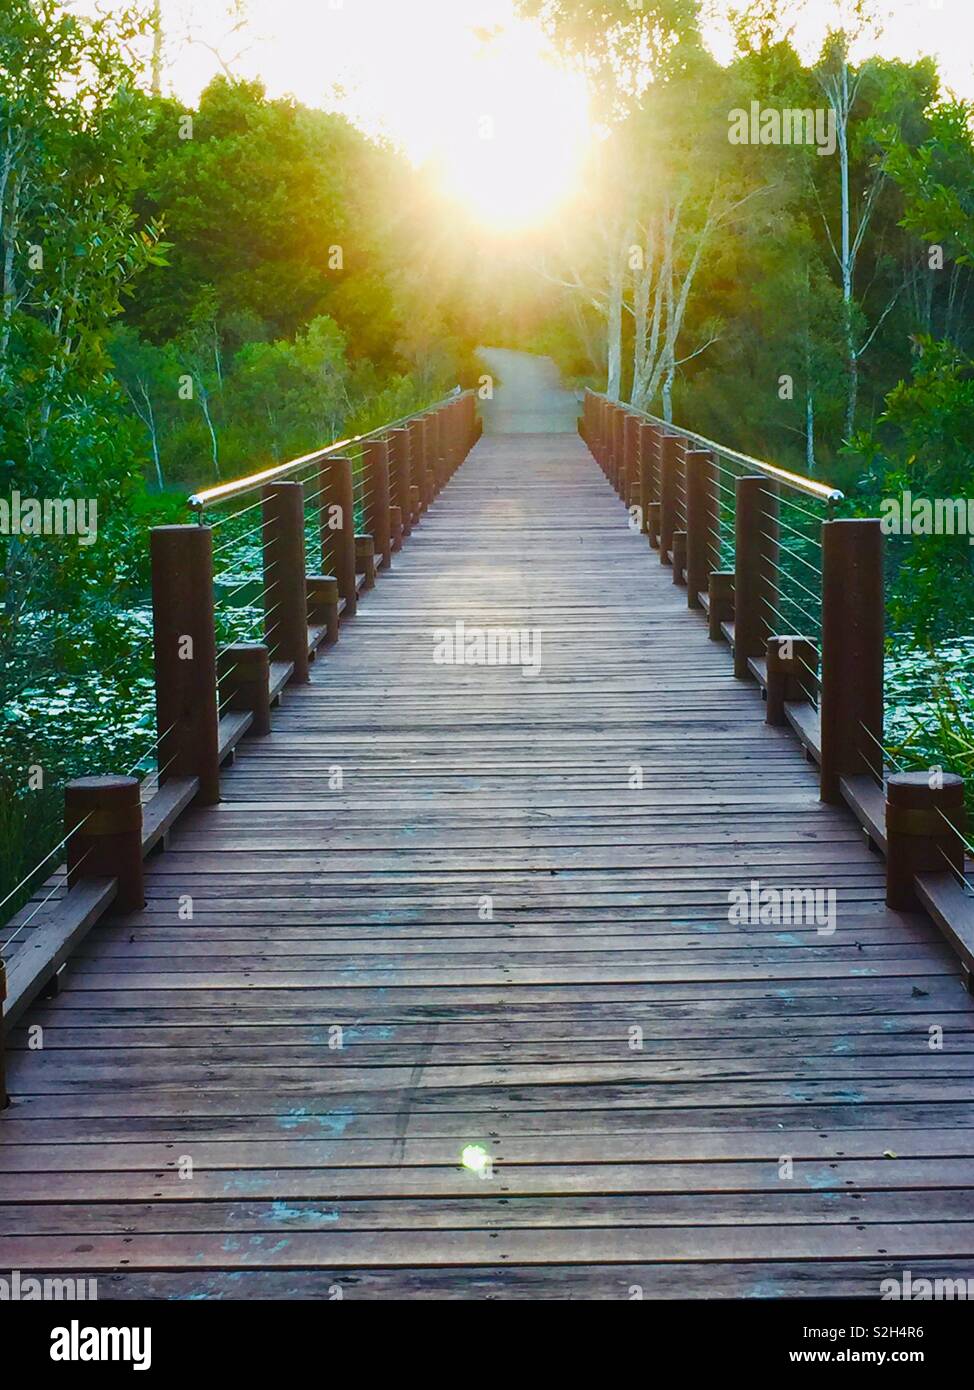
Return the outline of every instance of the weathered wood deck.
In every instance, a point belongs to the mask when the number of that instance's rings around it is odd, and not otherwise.
[[[10,1109],[0,1117],[0,1268],[97,1275],[100,1297],[512,1296],[594,1298],[737,1295],[871,1294],[887,1274],[974,1275],[974,1011],[953,958],[927,920],[884,909],[882,869],[848,811],[822,805],[792,733],[764,726],[757,687],[734,680],[729,659],[626,518],[598,469],[574,435],[485,438],[305,687],[289,689],[271,736],[243,744],[218,807],[187,813],[149,869],[147,910],[97,927],[75,955],[63,994],[30,1010],[9,1041]],[[455,623],[540,629],[541,672],[433,663],[433,630]],[[756,879],[764,886],[835,888],[839,928],[729,925],[728,890]],[[495,1164],[489,1180],[459,1166],[462,1149],[480,1144]],[[28,1030],[40,1024],[44,1050],[28,1050]]]

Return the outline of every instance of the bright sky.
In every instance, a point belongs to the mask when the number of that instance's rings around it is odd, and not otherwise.
[[[261,76],[272,96],[290,93],[306,104],[341,109],[367,131],[388,135],[418,162],[434,161],[446,185],[490,222],[515,227],[550,211],[570,188],[589,136],[586,96],[579,79],[560,68],[538,28],[514,15],[514,0],[161,0],[166,46],[165,86],[191,102],[220,67],[216,52],[240,76]],[[875,0],[888,15],[884,35],[868,49],[907,59],[927,52],[937,57],[945,83],[961,94],[974,97],[974,0]],[[781,13],[799,8],[797,40],[810,57],[845,0],[781,0]],[[715,12],[706,34],[718,58],[729,56],[727,26],[720,18],[730,0],[709,0]],[[234,10],[247,19],[242,32],[234,33]],[[127,0],[101,0],[101,6],[121,7]]]

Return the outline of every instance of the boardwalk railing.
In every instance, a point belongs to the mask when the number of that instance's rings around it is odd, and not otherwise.
[[[630,513],[630,524],[643,533],[686,592],[688,606],[708,618],[710,638],[730,644],[736,677],[756,680],[765,698],[767,723],[790,726],[819,770],[821,800],[849,805],[877,851],[886,856],[887,903],[891,908],[928,911],[961,961],[969,989],[974,975],[974,902],[965,875],[971,845],[964,837],[964,779],[944,770],[901,772],[889,770],[884,744],[884,538],[878,518],[835,518],[840,491],[744,455],[588,390],[578,431]]]
[[[280,466],[210,489],[189,499],[196,522],[156,527],[150,532],[156,734],[156,791],[145,801],[138,777],[113,775],[75,779],[65,787],[65,876],[55,875],[40,899],[16,916],[5,949],[19,939],[19,948],[0,968],[0,993],[5,1031],[40,993],[57,991],[57,978],[71,952],[108,908],[130,912],[144,906],[144,858],[165,846],[169,829],[186,808],[220,801],[220,772],[245,734],[261,737],[271,730],[271,711],[287,685],[308,681],[310,665],[355,614],[362,591],[371,588],[469,452],[482,431],[473,393],[458,391],[424,411]],[[7,1103],[0,1043],[0,1102]],[[20,935],[49,903],[48,912],[26,936]]]

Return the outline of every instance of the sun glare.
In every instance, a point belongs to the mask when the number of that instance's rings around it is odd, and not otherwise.
[[[474,68],[476,82],[465,96],[464,106],[445,127],[437,162],[443,189],[470,208],[479,219],[498,230],[513,230],[538,221],[551,214],[574,189],[589,132],[586,96],[581,82],[552,62],[538,34],[527,25],[511,29],[487,44]]]

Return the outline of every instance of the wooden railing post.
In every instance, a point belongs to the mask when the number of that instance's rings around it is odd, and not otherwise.
[[[641,533],[649,536],[649,506],[655,501],[654,486],[654,468],[655,428],[650,422],[640,422],[638,430],[638,458],[639,502],[642,520]]]
[[[677,484],[681,450],[679,437],[668,433],[661,438],[659,447],[660,485],[659,555],[661,563],[670,563],[673,544],[673,534],[677,524]]]
[[[425,416],[420,416],[415,423],[417,427],[417,437],[419,441],[418,454],[413,455],[420,460],[418,471],[414,466],[413,480],[419,489],[419,504],[421,513],[425,513],[428,509],[431,500],[429,485],[430,453],[430,435]]]
[[[451,407],[449,401],[437,408],[438,424],[439,452],[439,469],[441,480],[441,486],[445,486],[449,481],[451,474]]]
[[[735,576],[733,571],[712,571],[709,577],[708,600],[708,633],[710,640],[718,641],[724,638],[721,624],[734,622],[734,584]]]
[[[221,701],[225,707],[237,711],[250,711],[253,717],[249,732],[260,737],[269,734],[271,729],[270,708],[270,659],[268,646],[260,643],[240,643],[230,645],[220,657],[220,683]]]
[[[355,551],[354,485],[352,459],[335,457],[331,462],[328,496],[329,504],[328,527],[328,554],[324,562],[324,568],[338,579],[340,596],[344,601],[344,618],[354,616],[357,606]]]
[[[301,482],[273,481],[262,488],[265,638],[272,659],[293,663],[292,681],[296,683],[308,682],[309,672],[304,517],[304,488]]]
[[[364,575],[364,589],[370,589],[374,587],[376,578],[375,544],[373,536],[367,533],[363,533],[355,536],[355,561],[356,573]]]
[[[622,497],[625,466],[625,428],[627,412],[621,404],[614,403],[613,409],[612,482],[618,495]]]
[[[686,529],[675,529],[673,532],[671,554],[672,582],[676,585],[686,586],[687,546],[688,538]]]
[[[608,403],[604,397],[597,397],[595,412],[595,458],[603,472],[607,476],[607,433]]]
[[[914,878],[916,874],[953,872],[958,879],[962,879],[965,865],[964,831],[965,827],[964,778],[951,773],[918,771],[890,774],[886,784],[886,902],[889,907],[900,910],[915,910],[921,907],[914,888]]]
[[[688,607],[696,609],[702,606],[700,595],[709,592],[709,576],[717,567],[719,562],[716,535],[718,520],[715,464],[711,454],[707,451],[689,449],[685,455],[687,536],[686,582]]]
[[[445,478],[449,481],[459,462],[459,451],[458,447],[459,429],[459,414],[460,400],[455,400],[448,403],[443,409],[443,434]]]
[[[427,465],[427,497],[428,505],[432,503],[437,495],[439,474],[437,414],[436,410],[428,410],[422,417],[424,432],[425,449]]]
[[[426,483],[425,433],[422,420],[418,418],[410,421],[407,427],[410,438],[410,465],[411,469],[410,490],[410,505],[413,525],[417,522],[425,507],[424,502]]]
[[[453,428],[453,415],[449,399],[444,406],[440,406],[438,411],[439,417],[439,456],[440,472],[443,476],[443,486],[445,486],[453,473],[453,445],[451,437]]]
[[[69,888],[84,879],[113,878],[119,881],[114,908],[123,912],[139,911],[145,904],[142,844],[142,812],[138,778],[126,776],[91,776],[68,781],[65,788],[66,873]]]
[[[624,423],[624,454],[622,500],[627,509],[638,501],[637,491],[639,480],[638,457],[639,433],[641,421],[635,413],[627,412]]]
[[[389,509],[390,505],[388,445],[384,440],[373,440],[366,444],[364,453],[366,474],[370,493],[367,521],[367,528],[374,540],[376,556],[381,556],[381,562],[387,569],[391,564],[392,545]]]
[[[391,471],[395,482],[393,493],[393,503],[400,508],[403,535],[407,536],[411,533],[410,470],[410,434],[407,428],[397,428],[390,431],[388,435]]]
[[[838,519],[822,524],[821,753],[821,798],[836,805],[841,799],[840,780],[844,777],[882,773],[884,622],[883,557],[880,519]]]
[[[766,661],[766,721],[769,725],[782,726],[786,724],[785,701],[809,701],[813,696],[817,682],[818,652],[815,643],[809,639],[798,635],[775,635],[768,639]]]
[[[437,468],[438,490],[442,490],[447,484],[451,476],[449,434],[450,418],[449,405],[439,407],[436,412],[438,461]]]
[[[467,422],[468,402],[473,405],[473,397],[465,394],[458,398],[456,405],[456,461],[454,471],[462,465],[468,451],[468,426]]]
[[[649,504],[648,510],[647,527],[648,540],[651,547],[659,550],[660,538],[660,525],[661,507],[659,501],[654,501]]]
[[[465,433],[463,454],[464,458],[479,440],[483,431],[483,424],[482,419],[477,412],[476,398],[472,390],[464,398],[465,411],[464,415],[465,425]]]
[[[765,656],[768,637],[773,634],[775,616],[777,548],[775,515],[777,502],[774,486],[764,475],[739,477],[736,481],[735,544],[734,674],[741,679],[749,674],[748,658]]]
[[[615,473],[614,468],[615,432],[616,406],[607,399],[604,410],[604,470],[607,480],[614,486]]]
[[[307,575],[308,603],[308,621],[311,626],[323,626],[326,630],[325,643],[331,645],[338,641],[339,633],[339,606],[340,592],[337,578],[329,575]]]
[[[211,528],[199,525],[170,525],[151,528],[150,544],[157,735],[159,739],[157,757],[160,784],[171,778],[196,777],[199,781],[197,804],[210,805],[220,800],[216,655]]]
[[[6,1082],[4,1039],[5,1031],[2,1026],[3,1007],[7,997],[7,991],[6,970],[4,962],[0,958],[0,1110],[6,1109],[10,1103]]]
[[[425,509],[429,508],[435,500],[437,493],[437,440],[435,412],[427,412],[422,418],[425,466],[424,471],[424,487]]]

